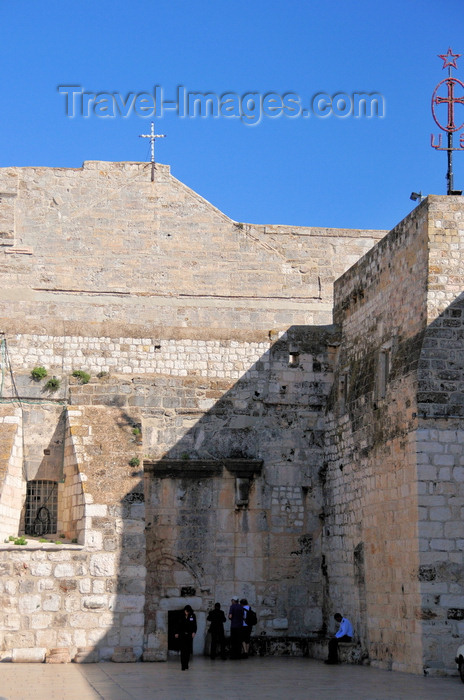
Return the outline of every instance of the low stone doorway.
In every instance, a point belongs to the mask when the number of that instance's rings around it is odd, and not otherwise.
[[[168,656],[175,656],[179,650],[179,646],[175,636],[176,631],[178,627],[179,621],[182,617],[183,613],[183,608],[167,611],[167,628],[168,632],[167,636]],[[205,651],[206,625],[206,621],[207,611],[193,609],[197,620],[197,632],[193,642],[193,655],[204,655]]]

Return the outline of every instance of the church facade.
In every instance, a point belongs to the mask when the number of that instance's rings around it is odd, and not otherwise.
[[[0,447],[0,589],[3,605],[0,646],[2,659],[42,659],[61,653],[77,660],[166,660],[178,609],[189,603],[196,610],[199,627],[195,652],[203,653],[207,614],[217,600],[226,609],[233,594],[248,598],[258,615],[257,645],[268,653],[318,653],[338,610],[353,621],[360,658],[382,667],[414,672],[445,673],[454,667],[454,649],[464,630],[463,550],[464,468],[464,367],[461,287],[464,232],[461,198],[430,196],[391,232],[250,225],[233,221],[171,175],[168,166],[157,165],[152,183],[148,164],[88,162],[80,169],[6,168],[0,171],[1,344]]]

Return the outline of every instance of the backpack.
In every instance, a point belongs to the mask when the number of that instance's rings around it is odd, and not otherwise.
[[[245,621],[246,625],[250,627],[255,626],[257,623],[257,616],[255,612],[250,608],[246,614]]]

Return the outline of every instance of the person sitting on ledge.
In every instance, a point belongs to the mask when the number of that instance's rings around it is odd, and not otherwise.
[[[338,646],[339,642],[351,642],[353,637],[353,628],[351,623],[348,619],[343,617],[340,613],[336,613],[333,618],[339,623],[339,627],[334,637],[329,640],[328,655],[328,659],[323,663],[330,664],[339,664],[339,659]]]

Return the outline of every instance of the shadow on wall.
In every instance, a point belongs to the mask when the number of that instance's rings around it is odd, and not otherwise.
[[[233,594],[245,597],[260,611],[260,632],[279,635],[316,635],[322,627],[321,561],[320,542],[321,487],[318,474],[323,462],[323,423],[326,400],[332,384],[330,346],[338,338],[334,328],[292,327],[235,383],[201,377],[158,378],[149,390],[143,379],[137,379],[134,399],[143,414],[145,449],[154,456],[145,460],[147,575],[146,625],[147,651],[153,654],[167,647],[168,621],[171,612],[189,603],[197,613],[199,633],[193,650],[202,654],[206,615],[217,600],[227,612]],[[211,406],[204,414],[205,401]]]
[[[193,652],[203,654],[207,613],[218,600],[226,612],[233,594],[246,597],[258,611],[259,624],[256,632],[279,635],[308,635],[321,630],[322,614],[320,533],[322,504],[318,473],[323,455],[323,411],[332,380],[328,348],[337,336],[333,328],[292,327],[235,382],[198,376],[137,378],[123,382],[117,377],[81,387],[70,387],[64,455],[63,528],[81,544],[42,554],[39,568],[32,553],[22,577],[30,577],[16,597],[13,610],[28,618],[34,615],[34,630],[9,635],[12,645],[69,647],[77,648],[77,661],[156,659],[166,659],[175,611],[189,603],[197,614],[198,630]],[[50,455],[35,455],[36,475],[55,464],[63,421],[57,417],[48,442]],[[144,468],[130,465],[133,454],[141,455],[148,452]],[[140,424],[145,443],[141,446]]]
[[[464,412],[464,294],[460,294],[430,325],[425,325],[425,311],[411,322],[411,313],[400,316],[381,299],[379,312],[366,293],[372,311],[358,307],[356,315],[347,308],[348,329],[344,329],[339,361],[334,378],[334,400],[329,401],[327,441],[330,448],[325,497],[326,518],[323,539],[324,552],[328,555],[326,573],[330,579],[331,604],[341,608],[345,599],[352,608],[347,610],[372,658],[385,663],[405,663],[420,669],[425,665],[447,668],[453,658],[453,635],[459,636],[459,622],[464,613],[459,601],[464,593],[464,571],[460,542],[464,534],[461,513],[457,505],[464,497],[464,435],[462,427]],[[372,602],[379,596],[379,580],[385,581],[387,615]],[[408,636],[407,626],[420,630],[418,640]],[[392,584],[389,580],[392,571],[396,573]]]

